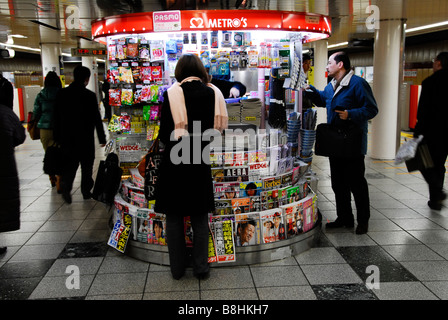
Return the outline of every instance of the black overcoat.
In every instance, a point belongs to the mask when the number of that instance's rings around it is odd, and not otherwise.
[[[20,203],[19,180],[14,152],[14,148],[24,142],[26,137],[25,129],[17,116],[11,108],[0,104],[0,169],[0,232],[14,231],[20,229]]]
[[[208,145],[209,141],[202,142],[200,148],[201,156],[198,156],[198,138],[184,137],[177,141],[170,140],[170,136],[174,128],[174,124],[167,93],[165,92],[162,106],[159,136],[160,140],[165,146],[164,154],[160,166],[155,193],[155,212],[188,216],[214,211],[214,203],[213,184],[211,176],[211,166],[202,158],[202,150]],[[198,80],[181,84],[184,94],[188,120],[188,130],[190,134],[200,125],[201,133],[209,129],[213,129],[214,123],[214,91]],[[189,158],[189,161],[181,161],[177,164],[180,155],[185,159]],[[184,152],[189,152],[189,157],[185,156]],[[179,147],[181,142],[185,148]],[[181,153],[176,151],[182,149]]]

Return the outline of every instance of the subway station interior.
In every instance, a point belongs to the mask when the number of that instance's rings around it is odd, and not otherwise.
[[[257,244],[254,251],[236,247],[235,262],[211,264],[209,279],[197,279],[189,268],[181,280],[171,278],[166,246],[129,241],[125,252],[120,252],[109,244],[116,207],[92,199],[84,200],[79,187],[81,176],[79,168],[76,175],[71,204],[65,203],[42,170],[42,163],[45,153],[39,140],[31,140],[28,131],[25,142],[14,149],[20,185],[20,230],[0,233],[0,247],[7,247],[6,253],[0,254],[0,300],[112,300],[179,301],[194,300],[197,306],[208,306],[206,300],[226,302],[257,300],[272,304],[271,315],[282,308],[280,300],[288,307],[297,301],[332,300],[448,300],[448,201],[443,202],[439,211],[428,207],[428,185],[419,171],[409,172],[404,163],[394,164],[395,156],[401,144],[413,137],[422,82],[433,73],[433,61],[439,53],[448,51],[448,1],[442,0],[235,0],[78,0],[49,1],[12,0],[0,2],[0,71],[14,86],[14,112],[26,128],[28,112],[33,111],[35,96],[42,88],[47,71],[56,71],[66,86],[73,82],[73,71],[78,65],[88,66],[92,74],[87,88],[97,94],[101,116],[105,117],[101,84],[106,80],[111,64],[108,54],[82,56],[77,49],[108,50],[112,39],[128,36],[140,37],[143,31],[113,30],[122,24],[144,23],[157,12],[170,11],[183,13],[190,12],[197,17],[207,14],[236,20],[263,14],[304,15],[308,24],[306,28],[290,26],[298,34],[304,35],[301,49],[312,56],[309,82],[322,91],[329,81],[326,72],[328,57],[342,50],[349,55],[354,74],[365,79],[371,87],[379,109],[378,115],[369,121],[365,176],[369,187],[370,217],[368,232],[360,235],[350,228],[326,229],[326,223],[336,220],[335,196],[332,189],[328,157],[314,155],[307,167],[313,178],[319,218],[312,230],[278,244]],[[231,78],[243,82],[254,97],[257,89],[256,67],[253,71],[254,77],[246,77],[240,67]],[[105,151],[96,140],[94,179],[101,161],[106,159]],[[326,31],[309,30],[314,18],[329,21]],[[79,286],[69,286],[70,266],[75,266],[79,272]],[[326,122],[325,108],[316,108],[316,123]],[[108,140],[117,137],[106,121],[102,121]],[[97,28],[112,28],[112,34],[101,35]],[[287,21],[277,28],[288,31]],[[290,111],[298,111],[296,103]],[[445,178],[444,191],[448,190]]]

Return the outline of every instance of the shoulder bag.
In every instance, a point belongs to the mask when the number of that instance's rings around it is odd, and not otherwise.
[[[39,140],[40,138],[40,130],[37,126],[39,119],[35,119],[34,117],[34,113],[30,111],[29,113],[28,111],[27,130],[31,139],[34,140]]]
[[[339,157],[343,158],[356,156],[361,154],[362,132],[360,128],[350,120],[346,120],[344,124],[338,125],[331,123],[330,124],[324,123],[319,124],[316,129],[316,133],[315,154],[317,155],[331,157]]]

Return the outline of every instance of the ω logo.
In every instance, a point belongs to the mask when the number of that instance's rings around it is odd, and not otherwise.
[[[190,19],[190,28],[221,28],[219,27],[226,28],[234,28],[247,27],[247,19],[243,17],[242,18],[224,19],[209,19],[208,21],[204,21],[204,19],[200,17],[195,17]]]

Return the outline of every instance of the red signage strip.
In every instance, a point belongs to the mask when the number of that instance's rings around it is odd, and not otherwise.
[[[320,34],[320,38],[325,38],[330,36],[331,32],[331,21],[329,17],[323,15],[307,13],[296,12],[257,10],[188,10],[184,11],[169,11],[138,13],[115,16],[93,21],[92,24],[92,37],[95,38],[120,34],[157,32],[162,31],[182,31],[187,32],[202,31],[267,30],[297,31],[313,34]]]

